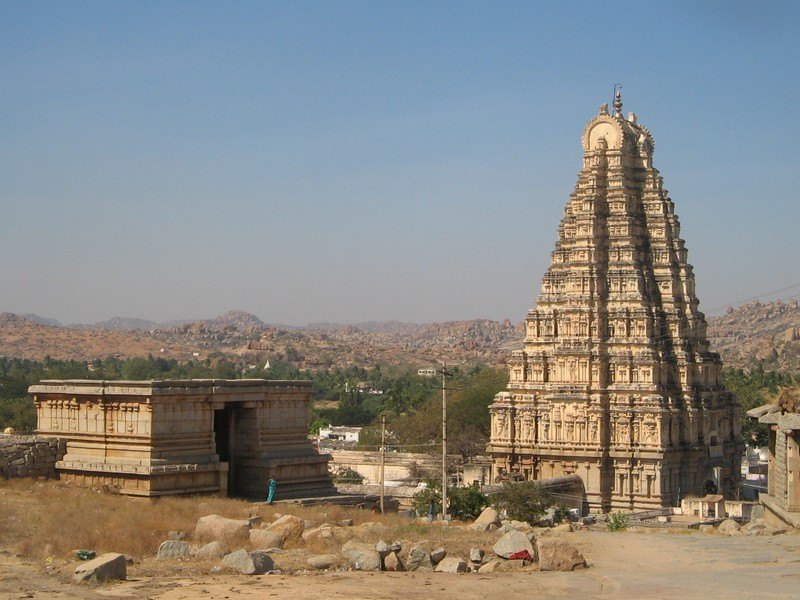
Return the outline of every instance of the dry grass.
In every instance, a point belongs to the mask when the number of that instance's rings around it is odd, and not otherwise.
[[[304,507],[292,505],[272,505],[212,496],[141,499],[66,485],[56,481],[38,481],[19,479],[0,483],[0,524],[4,545],[10,546],[24,558],[40,561],[74,559],[76,549],[94,549],[98,554],[111,551],[128,554],[147,563],[141,566],[148,572],[161,570],[169,566],[151,560],[170,531],[193,532],[197,518],[214,513],[231,518],[244,518],[258,514],[268,523],[281,514],[292,514],[317,523],[336,523],[344,519],[353,519],[354,527],[335,528],[334,538],[305,541],[298,539],[286,540],[286,555],[275,555],[280,567],[291,570],[302,567],[308,554],[338,553],[342,544],[351,539],[373,543],[379,540],[402,542],[405,552],[414,543],[423,542],[431,549],[443,545],[451,555],[468,557],[470,547],[480,547],[488,551],[496,536],[451,526],[427,525],[391,514],[383,515],[347,507],[335,506]],[[193,561],[191,571],[206,572],[217,561],[209,561],[207,565]],[[235,547],[250,547],[240,542]]]

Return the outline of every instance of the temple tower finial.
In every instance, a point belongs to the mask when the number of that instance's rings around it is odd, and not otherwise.
[[[614,103],[613,103],[615,111],[615,117],[622,117],[622,108],[623,106],[620,88],[622,87],[622,84],[618,84],[614,87],[616,88],[614,98]]]

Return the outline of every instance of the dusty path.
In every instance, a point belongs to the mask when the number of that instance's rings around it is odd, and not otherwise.
[[[185,577],[135,578],[123,583],[89,588],[75,586],[32,567],[15,564],[9,556],[0,554],[0,598],[151,598],[163,600],[286,598],[293,600],[330,599],[405,600],[416,594],[422,598],[451,599],[480,598],[509,600],[541,598],[713,598],[733,594],[738,597],[797,598],[800,585],[800,534],[771,537],[726,537],[696,533],[680,534],[651,531],[623,533],[578,532],[563,535],[581,549],[592,566],[587,570],[570,573],[518,573],[484,575],[470,574],[457,575],[412,573],[338,573],[258,576],[206,575],[190,578]]]

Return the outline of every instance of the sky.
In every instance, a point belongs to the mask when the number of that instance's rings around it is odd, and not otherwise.
[[[555,243],[557,226],[581,165],[580,131],[621,82],[625,113],[633,111],[655,137],[654,161],[674,202],[696,275],[700,309],[711,315],[751,298],[787,298],[800,292],[800,211],[796,181],[800,127],[800,2],[235,2],[4,2],[0,9],[0,311],[34,313],[69,323],[89,323],[121,315],[156,320],[208,318],[232,309],[250,311],[269,323],[393,321],[423,322],[483,318],[521,320],[535,301]]]

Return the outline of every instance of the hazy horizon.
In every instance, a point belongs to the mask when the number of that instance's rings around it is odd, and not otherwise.
[[[520,322],[534,302],[556,238],[556,230],[581,164],[580,132],[602,103],[610,101],[614,83],[623,82],[624,113],[634,112],[655,138],[654,161],[674,202],[696,275],[700,309],[710,316],[753,297],[792,298],[796,291],[764,295],[800,282],[799,206],[793,195],[797,158],[800,43],[795,33],[800,7],[795,3],[672,3],[668,5],[572,3],[558,6],[521,2],[495,3],[173,3],[31,2],[0,5],[0,55],[5,66],[0,81],[4,109],[0,236],[0,311],[35,314],[65,323],[93,323],[118,316],[163,321],[210,318],[237,308],[268,322],[292,325],[392,321],[419,323],[485,318]]]

